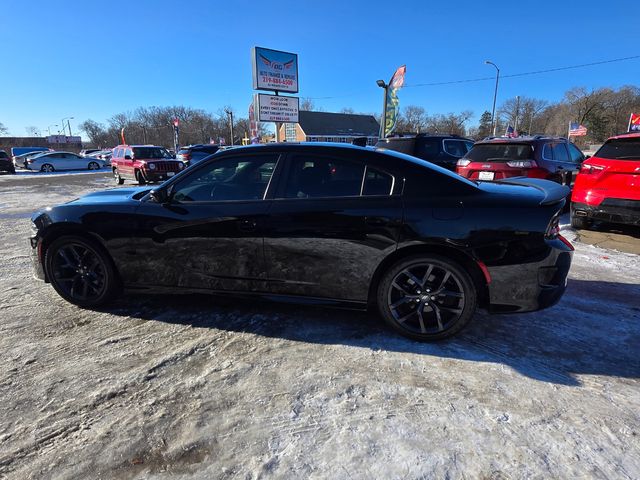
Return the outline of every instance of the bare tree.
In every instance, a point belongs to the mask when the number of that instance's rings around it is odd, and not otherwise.
[[[35,137],[39,137],[41,136],[41,132],[39,128],[35,126],[26,126],[25,129],[27,133],[28,136]]]
[[[3,135],[8,133],[8,129],[6,128],[2,122],[0,122],[0,134]]]

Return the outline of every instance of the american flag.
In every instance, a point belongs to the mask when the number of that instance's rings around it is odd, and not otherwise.
[[[509,138],[513,138],[518,137],[518,133],[514,128],[513,126],[509,125],[508,126],[506,130],[505,135],[505,136]]]
[[[583,136],[587,135],[587,128],[582,125],[575,122],[571,122],[570,125],[569,132],[569,136]]]

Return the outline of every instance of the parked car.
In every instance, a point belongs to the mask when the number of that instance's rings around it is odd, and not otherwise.
[[[151,145],[120,145],[114,148],[111,160],[112,171],[117,184],[122,185],[126,179],[134,180],[141,185],[152,182],[163,181],[173,176],[186,168],[185,164],[181,161],[175,159],[165,148]]]
[[[103,160],[106,166],[111,166],[112,149],[106,149],[104,150],[99,150],[85,155],[85,157],[97,158]]]
[[[4,150],[0,150],[0,171],[5,171],[14,174],[16,173],[15,168],[11,160],[8,155]]]
[[[11,156],[13,157],[21,155],[32,152],[43,152],[52,151],[50,148],[46,147],[15,147],[11,148]]]
[[[581,163],[585,158],[584,154],[572,143],[565,138],[538,135],[534,136],[510,138],[503,137],[489,138],[475,143],[472,149],[457,162],[456,172],[464,177],[469,179],[490,181],[522,176],[546,179],[565,185],[572,185]]]
[[[383,149],[389,149],[405,153],[430,162],[452,171],[456,170],[456,162],[468,152],[474,144],[473,140],[450,134],[419,134],[414,136],[402,136],[386,138],[381,140],[376,144],[376,148]]]
[[[53,151],[52,149],[45,147],[12,147],[11,150],[11,155],[13,164],[15,168],[27,168],[24,166],[27,156],[33,156],[40,153]]]
[[[33,151],[21,154],[13,157],[13,161],[14,167],[19,168],[27,168],[27,164],[28,160],[32,158],[40,155],[44,153],[48,153],[49,150],[45,151]]]
[[[80,156],[87,156],[95,152],[97,152],[101,150],[99,149],[81,149],[79,153]]]
[[[363,308],[377,306],[387,324],[405,336],[421,340],[433,340],[453,335],[465,326],[479,306],[497,312],[521,312],[541,309],[556,303],[564,292],[574,248],[559,234],[558,219],[569,188],[541,179],[515,179],[498,183],[471,182],[447,170],[411,156],[391,151],[375,151],[347,145],[278,143],[234,148],[220,153],[186,170],[154,189],[146,187],[103,191],[34,214],[31,242],[36,276],[50,283],[64,299],[90,309],[111,301],[123,285],[126,290],[176,293],[207,292],[228,295],[237,293],[309,304]]]
[[[219,150],[219,146],[212,144],[199,144],[182,147],[177,154],[177,159],[183,161],[187,166],[195,164],[215,153]]]
[[[44,172],[52,172],[62,170],[81,170],[86,169],[93,170],[97,170],[105,167],[104,162],[99,159],[86,158],[71,152],[53,151],[55,152],[45,152],[27,159],[25,167],[31,170],[38,170]]]
[[[640,225],[640,133],[621,135],[609,138],[593,156],[584,162],[576,179],[571,198],[571,224],[574,228],[589,229],[595,219],[612,223]]]

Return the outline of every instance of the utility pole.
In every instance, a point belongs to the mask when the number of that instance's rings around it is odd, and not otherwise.
[[[518,121],[519,113],[520,97],[518,96],[516,96],[516,111],[515,118],[514,133],[517,132],[518,132]]]
[[[225,111],[229,117],[230,126],[231,144],[232,145],[234,145],[234,141],[233,124],[233,113],[231,109],[227,108],[225,108]]]

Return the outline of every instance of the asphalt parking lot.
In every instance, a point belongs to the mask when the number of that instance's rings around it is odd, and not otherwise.
[[[263,303],[204,296],[124,297],[101,311],[82,310],[63,301],[51,287],[32,279],[28,248],[29,218],[33,211],[113,184],[107,172],[78,174],[0,176],[0,363],[0,478],[145,478],[149,477],[248,478],[640,478],[640,269],[638,232],[629,228],[577,234],[565,226],[564,234],[577,245],[568,290],[558,306],[532,314],[490,316],[481,312],[459,337],[437,344],[418,344],[388,332],[374,314]]]

